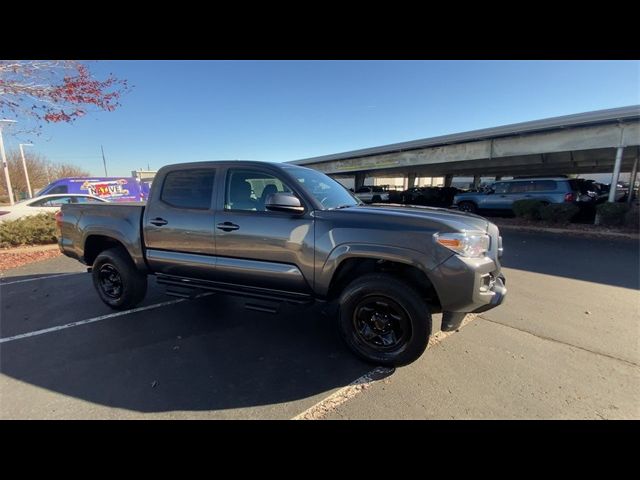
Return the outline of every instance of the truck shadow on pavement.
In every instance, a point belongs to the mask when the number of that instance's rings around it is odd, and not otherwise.
[[[272,405],[267,412],[219,412],[211,417],[226,418],[271,417],[276,418],[291,417],[320,400],[329,390],[346,385],[370,370],[372,366],[358,360],[344,345],[338,334],[334,320],[321,314],[319,306],[305,307],[285,306],[278,315],[245,310],[242,299],[217,295],[126,315],[5,343],[0,350],[0,369],[3,374],[38,387],[96,404],[141,412],[216,411]],[[5,415],[29,399],[13,398],[9,391],[3,400]],[[320,397],[297,405],[281,405],[275,411],[273,405],[307,399],[316,395]],[[71,402],[68,417],[84,417],[82,410],[75,411]]]

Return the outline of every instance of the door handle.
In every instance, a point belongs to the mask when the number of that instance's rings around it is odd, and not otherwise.
[[[217,228],[227,232],[233,231],[239,229],[239,226],[230,222],[223,222],[225,223],[221,223],[217,224]]]
[[[151,220],[150,223],[156,226],[162,226],[167,224],[168,222],[164,219],[158,217]]]
[[[505,195],[501,195],[501,198],[505,198],[508,196]]]

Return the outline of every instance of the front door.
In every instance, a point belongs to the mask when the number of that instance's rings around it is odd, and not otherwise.
[[[221,282],[293,292],[307,292],[313,285],[314,243],[314,223],[312,213],[307,205],[304,213],[298,214],[268,211],[264,205],[271,194],[281,192],[294,192],[288,184],[271,171],[253,168],[229,168],[226,173],[223,192],[218,192],[218,209],[216,215],[216,254],[217,258],[216,279]]]
[[[145,209],[143,224],[147,260],[153,271],[167,274],[208,279],[212,277],[215,266],[215,240],[214,231],[215,213],[213,208],[215,168],[200,168],[177,169],[170,171],[161,181],[161,185],[155,183],[152,195]]]
[[[509,194],[509,183],[505,182],[498,182],[493,185],[493,192],[482,197],[482,201],[480,208],[488,210],[503,210],[511,208],[511,200]]]

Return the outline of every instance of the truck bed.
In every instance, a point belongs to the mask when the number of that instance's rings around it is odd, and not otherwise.
[[[76,204],[67,204],[62,206],[61,211],[60,226],[61,234],[58,240],[59,247],[64,254],[77,259],[90,266],[93,262],[92,249],[106,238],[114,239],[122,243],[127,249],[137,267],[146,270],[146,264],[144,260],[141,233],[142,220],[146,203],[138,202],[117,203]]]

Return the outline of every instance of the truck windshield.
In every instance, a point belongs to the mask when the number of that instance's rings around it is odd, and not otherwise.
[[[322,173],[311,169],[292,166],[283,166],[284,169],[296,179],[298,183],[322,205],[324,209],[330,209],[341,208],[358,205],[362,202],[352,195],[343,185]]]

